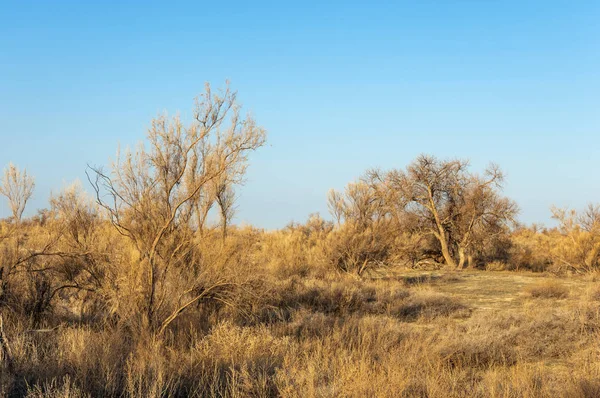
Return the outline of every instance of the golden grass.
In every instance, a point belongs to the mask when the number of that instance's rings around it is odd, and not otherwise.
[[[107,324],[102,328],[68,323],[48,333],[25,333],[15,317],[11,318],[10,335],[17,371],[10,390],[11,396],[52,397],[114,396],[147,397],[174,396],[225,397],[365,397],[595,397],[600,390],[600,308],[595,283],[582,278],[570,280],[573,295],[544,294],[545,300],[539,301],[530,291],[555,292],[562,282],[546,277],[487,272],[473,272],[456,275],[432,274],[425,278],[416,273],[380,280],[364,280],[332,274],[324,278],[271,278],[264,282],[271,287],[254,307],[246,307],[244,316],[236,315],[234,309],[217,309],[208,316],[211,326],[203,329],[181,323],[164,341]],[[489,309],[489,302],[477,300],[484,286],[488,286],[497,300],[496,306]],[[510,306],[503,306],[503,294],[518,296]],[[497,286],[510,283],[511,275],[519,289]],[[419,283],[406,283],[407,276],[419,279]]]
[[[558,299],[563,299],[569,296],[569,290],[564,284],[559,281],[549,280],[540,283],[529,287],[527,291],[531,296],[535,298]]]

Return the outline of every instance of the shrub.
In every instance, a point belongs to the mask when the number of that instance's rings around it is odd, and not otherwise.
[[[330,236],[328,244],[330,248],[328,259],[330,263],[337,269],[344,272],[363,275],[367,270],[386,265],[390,257],[390,253],[393,246],[391,236],[385,227],[378,225],[373,225],[363,229],[352,223],[346,223],[340,228],[334,231]]]

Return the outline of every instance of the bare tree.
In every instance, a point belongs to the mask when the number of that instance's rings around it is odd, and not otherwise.
[[[203,271],[188,259],[194,248],[194,219],[198,220],[195,227],[201,227],[215,197],[213,187],[214,183],[228,174],[240,177],[246,169],[248,153],[264,145],[266,135],[264,129],[256,125],[252,117],[242,117],[236,95],[228,87],[215,95],[207,83],[205,92],[196,102],[193,122],[185,127],[178,117],[170,118],[162,115],[153,121],[147,135],[148,148],[141,144],[136,151],[118,155],[109,172],[93,167],[88,175],[96,194],[97,202],[105,211],[118,232],[130,239],[139,254],[138,266],[145,270],[143,307],[148,325],[162,333],[169,324],[186,309],[208,295],[211,290],[221,287],[225,282],[217,277],[209,286],[203,278]],[[168,276],[179,277],[185,268],[189,276],[177,292],[168,291]]]
[[[349,183],[342,194],[334,190],[330,190],[328,196],[328,206],[337,223],[346,222],[352,222],[364,227],[385,216],[386,212],[380,195],[378,195],[377,186],[372,183],[369,179],[369,174],[359,179],[358,181]]]
[[[505,176],[497,166],[491,165],[485,172],[484,177],[468,172],[468,162],[460,160],[443,161],[429,155],[421,155],[404,170],[393,170],[379,176],[382,186],[389,191],[386,197],[408,214],[419,220],[418,229],[423,232],[432,234],[439,243],[442,254],[447,265],[452,268],[463,268],[466,260],[478,240],[487,234],[505,231],[508,224],[513,221],[518,209],[514,202],[498,194]]]
[[[19,223],[28,201],[32,196],[35,185],[34,178],[28,174],[26,170],[20,171],[14,164],[10,163],[4,171],[2,182],[0,186],[0,193],[6,197],[9,203],[14,221]]]
[[[600,205],[596,204],[589,203],[586,207],[581,213],[578,217],[577,221],[583,230],[590,233],[600,234]]]
[[[345,205],[344,199],[341,193],[333,189],[328,192],[328,207],[330,214],[334,217],[336,225],[339,227],[341,224],[344,216],[343,216]]]
[[[345,272],[353,272],[361,276],[367,269],[382,265],[387,260],[393,239],[389,230],[390,225],[387,211],[381,197],[378,193],[378,186],[366,175],[357,181],[348,184],[342,194],[331,189],[328,198],[328,204],[330,211],[335,218],[338,226],[330,236],[329,249],[330,262],[338,269]]]
[[[52,287],[49,295],[51,299],[62,291],[69,290],[87,292],[88,297],[94,294],[102,294],[102,288],[112,276],[111,269],[108,265],[109,251],[115,251],[116,247],[112,245],[110,234],[102,235],[102,220],[98,212],[98,204],[83,191],[80,183],[76,182],[50,198],[51,210],[57,242],[55,253],[57,258],[53,272],[56,276],[57,285]]]

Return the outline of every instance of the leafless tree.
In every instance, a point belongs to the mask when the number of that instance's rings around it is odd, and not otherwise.
[[[377,191],[377,187],[370,181],[367,174],[356,182],[352,182],[347,185],[343,193],[331,189],[328,195],[328,207],[339,225],[341,221],[355,223],[364,227],[384,216],[386,212],[383,205],[381,198]]]
[[[344,199],[341,193],[333,189],[328,192],[328,207],[330,214],[334,217],[336,225],[339,227],[341,224],[344,216],[343,216],[345,205]]]
[[[161,332],[182,312],[225,283],[217,277],[210,286],[200,277],[204,274],[188,259],[194,248],[194,218],[196,228],[200,228],[215,198],[214,183],[228,175],[233,176],[229,181],[241,176],[245,170],[249,153],[265,144],[265,130],[257,125],[251,116],[241,117],[236,94],[228,88],[215,94],[207,83],[204,94],[195,102],[194,121],[186,127],[178,117],[161,116],[153,120],[147,135],[148,148],[141,144],[134,152],[129,151],[117,157],[109,172],[97,167],[90,168],[89,179],[96,193],[97,202],[106,212],[117,231],[131,241],[139,254],[139,266],[146,270],[144,281],[144,310],[149,326]],[[188,273],[186,285],[177,292],[169,292],[167,288],[169,275],[180,275],[185,267]]]
[[[578,222],[582,229],[587,232],[596,234],[600,235],[600,205],[589,203],[586,207],[581,213],[578,217]]]
[[[330,237],[330,260],[337,269],[346,272],[352,272],[361,275],[368,269],[383,265],[388,256],[393,239],[389,230],[390,224],[385,204],[378,192],[378,188],[369,177],[369,175],[365,175],[357,181],[348,184],[343,193],[330,190],[328,198],[328,204],[330,211],[335,218],[338,226]]]
[[[506,226],[513,221],[518,209],[516,203],[498,194],[505,176],[497,166],[491,165],[482,176],[468,172],[468,162],[460,160],[452,160],[444,161],[428,155],[421,155],[404,170],[393,170],[379,176],[382,186],[387,190],[392,192],[385,195],[411,216],[419,220],[418,230],[434,235],[439,243],[442,254],[447,265],[452,268],[463,268],[466,260],[478,239],[488,234],[506,230]]]
[[[2,182],[0,186],[0,193],[6,197],[9,203],[12,213],[14,221],[18,223],[21,219],[27,203],[32,196],[35,185],[34,178],[28,174],[26,170],[20,171],[14,164],[10,163],[4,171]]]

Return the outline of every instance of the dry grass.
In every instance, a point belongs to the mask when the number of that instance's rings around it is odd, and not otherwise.
[[[532,297],[536,298],[555,299],[563,299],[569,296],[569,290],[564,284],[559,281],[545,281],[541,283],[531,286],[527,289],[527,293]]]
[[[18,369],[10,391],[12,396],[51,397],[113,396],[302,397],[372,396],[387,397],[595,397],[600,390],[600,308],[594,283],[582,279],[572,280],[570,289],[583,294],[555,295],[562,283],[546,277],[482,272],[446,276],[441,274],[420,277],[416,274],[384,280],[364,280],[332,274],[324,278],[267,279],[265,285],[271,288],[245,316],[217,309],[208,318],[212,324],[205,332],[190,325],[170,334],[165,342],[106,325],[102,328],[71,324],[44,334],[25,333],[13,316],[9,333]],[[496,297],[498,305],[491,310],[485,300],[478,305],[479,290],[486,284],[496,296],[515,293],[509,288],[503,292],[492,287],[510,282],[510,275],[514,275],[519,291],[543,291],[543,304],[527,298],[532,294],[521,294],[511,306],[502,306],[502,297]],[[419,279],[419,283],[406,283],[407,276]]]
[[[118,264],[129,261],[127,245],[118,246],[114,236],[104,233],[97,246],[114,248],[114,257],[97,259],[106,262],[101,297],[69,292],[59,295],[33,320],[26,306],[0,307],[15,366],[14,373],[1,372],[0,380],[1,394],[12,397],[188,397],[596,397],[600,390],[600,293],[597,274],[559,278],[539,273],[466,270],[458,272],[401,270],[388,268],[370,269],[361,276],[336,270],[327,263],[321,228],[313,232],[295,229],[266,233],[251,228],[235,230],[223,243],[206,234],[200,247],[201,261],[214,265],[201,281],[208,283],[222,277],[232,285],[192,307],[173,322],[164,335],[158,335],[143,324],[133,297],[142,297],[135,283],[139,274]],[[34,303],[26,277],[15,281],[15,291]],[[164,292],[175,292],[180,279],[169,279]],[[20,302],[15,293],[8,304]]]

